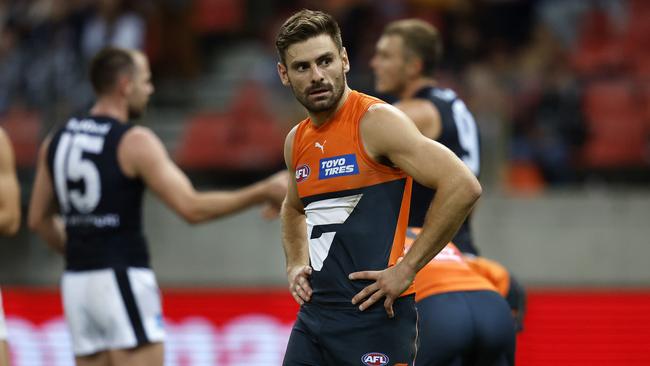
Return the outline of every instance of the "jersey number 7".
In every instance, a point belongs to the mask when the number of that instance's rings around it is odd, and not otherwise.
[[[346,196],[312,202],[305,207],[306,218],[308,233],[310,260],[312,268],[317,271],[320,271],[327,256],[336,234],[336,230],[345,222],[352,213],[364,194],[358,194],[356,195]]]

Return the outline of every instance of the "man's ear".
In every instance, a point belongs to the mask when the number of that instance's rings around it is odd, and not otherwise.
[[[341,51],[341,57],[343,65],[343,69],[345,73],[349,72],[350,70],[350,65],[348,57],[346,48],[344,46]]]
[[[279,62],[277,64],[277,71],[281,81],[284,86],[290,86],[290,82],[289,80],[286,66],[283,63]]]
[[[415,77],[422,74],[424,65],[423,66],[423,61],[421,58],[412,56],[406,59],[406,69],[407,75],[412,76],[410,77]]]
[[[120,94],[121,95],[129,95],[132,91],[133,87],[133,83],[131,79],[128,75],[123,74],[119,76],[116,85],[117,90]]]

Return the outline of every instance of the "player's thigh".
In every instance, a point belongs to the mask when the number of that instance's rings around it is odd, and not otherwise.
[[[0,340],[0,366],[9,366],[9,350],[7,342],[3,340]]]
[[[164,346],[162,342],[153,343],[142,345],[131,349],[109,350],[110,361],[110,365],[115,366],[162,366],[164,359]]]
[[[311,304],[302,306],[290,335],[282,365],[285,366],[320,366],[325,364],[321,354],[321,349],[316,338],[318,335],[317,331],[320,327],[320,323],[317,311]]]
[[[515,341],[516,337],[515,332],[515,323],[507,303],[498,293],[491,291],[478,291],[471,294],[472,318],[474,319],[476,334],[476,353],[475,355],[476,365],[497,366],[507,366],[514,364]]]
[[[464,355],[473,345],[473,333],[471,317],[471,311],[464,296],[465,292],[450,292],[430,296],[423,299],[417,303],[418,315],[418,334],[419,342],[417,358],[417,365],[440,366],[460,365]]]
[[[110,360],[109,355],[107,351],[103,351],[91,355],[81,356],[75,356],[75,362],[76,366],[110,366]]]
[[[388,318],[382,304],[362,312],[355,308],[325,312],[322,333],[323,355],[327,365],[361,365],[365,364],[412,365],[416,355],[417,315],[413,296],[397,300],[393,307],[395,314],[395,318]]]
[[[74,354],[79,357],[82,363],[89,362],[91,364],[102,357],[100,353],[109,349],[104,336],[107,332],[98,315],[113,307],[112,303],[117,297],[117,286],[112,286],[113,282],[112,272],[108,269],[92,271],[66,271],[63,275],[61,282],[61,292],[64,312],[68,329],[70,333]],[[111,327],[116,323],[110,322]]]

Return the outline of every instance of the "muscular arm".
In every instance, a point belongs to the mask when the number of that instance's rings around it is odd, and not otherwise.
[[[375,105],[369,109],[361,122],[361,137],[368,154],[377,161],[388,160],[411,176],[421,184],[436,190],[436,195],[428,210],[422,231],[400,263],[384,271],[355,273],[351,275],[352,279],[373,279],[377,281],[353,297],[353,303],[357,303],[371,294],[373,295],[360,306],[363,310],[386,295],[385,308],[392,315],[392,301],[408,287],[417,272],[427,263],[449,242],[473,207],[481,192],[480,184],[466,166],[446,147],[422,135],[412,121],[403,113],[394,107],[387,105]]]
[[[147,186],[167,205],[189,223],[198,223],[235,213],[251,206],[268,201],[281,200],[284,194],[278,186],[279,175],[237,190],[225,191],[197,192],[187,177],[170,158],[162,144],[152,131],[143,127],[134,127],[123,138],[118,149],[118,159],[126,175],[141,177]]]
[[[281,216],[283,245],[286,261],[286,269],[291,293],[295,300],[301,305],[305,302],[310,300],[311,294],[311,289],[309,285],[308,278],[311,274],[311,267],[309,267],[309,254],[306,233],[307,233],[305,212],[302,203],[299,198],[295,180],[295,172],[292,163],[292,149],[295,132],[295,127],[287,136],[284,149],[285,161],[289,171],[289,182],[288,191],[282,206]]]
[[[9,139],[1,128],[0,130],[0,235],[14,235],[17,231],[20,225],[20,191],[15,170],[14,153]]]
[[[424,99],[410,99],[396,103],[395,106],[403,112],[414,122],[421,134],[433,140],[437,140],[442,132],[442,124],[440,114],[437,108],[430,102]]]
[[[63,253],[65,248],[66,236],[64,225],[62,219],[59,215],[54,195],[52,182],[46,161],[48,147],[50,142],[48,137],[42,144],[38,156],[36,174],[29,206],[28,221],[29,228],[36,233],[50,246],[58,252]]]
[[[422,231],[405,257],[402,263],[411,267],[416,272],[432,259],[452,238],[473,207],[481,193],[481,187],[477,179],[459,158],[446,147],[423,136],[406,116],[394,108],[386,105],[376,105],[365,116],[361,126],[362,139],[370,155],[375,158],[385,157],[421,184],[436,190],[436,195],[428,211]]]

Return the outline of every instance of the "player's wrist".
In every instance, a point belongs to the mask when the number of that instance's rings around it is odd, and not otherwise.
[[[287,275],[289,275],[294,271],[296,270],[300,270],[306,266],[308,265],[304,263],[294,263],[292,264],[288,264],[286,267],[286,271]]]
[[[417,266],[410,260],[407,258],[405,258],[396,265],[406,278],[413,279],[414,279],[416,274],[418,270]]]

